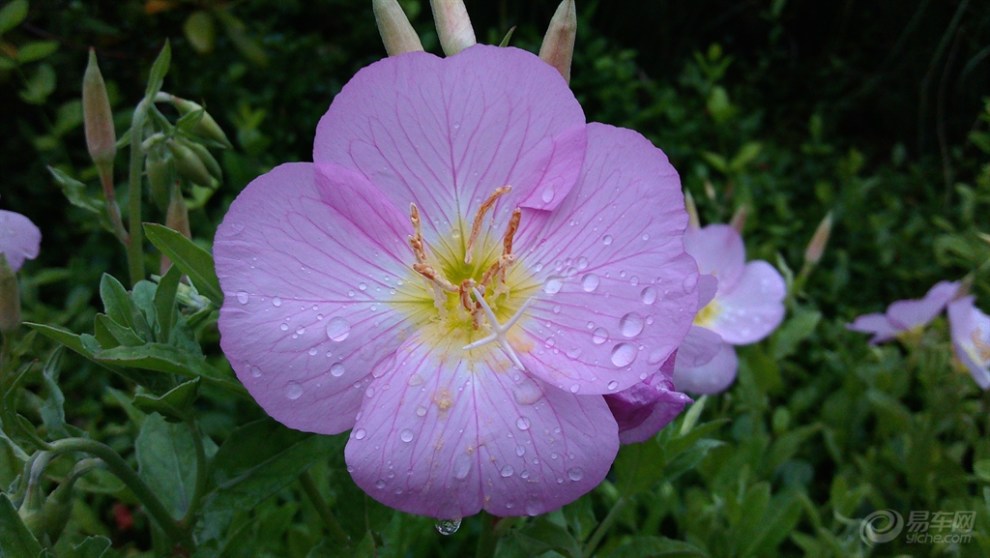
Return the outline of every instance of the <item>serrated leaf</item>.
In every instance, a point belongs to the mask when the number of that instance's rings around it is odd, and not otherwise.
[[[94,320],[94,335],[99,342],[102,348],[107,349],[119,346],[141,346],[147,342],[138,336],[133,330],[125,326],[119,324],[104,314],[97,314]]]
[[[149,76],[145,94],[145,99],[151,99],[161,90],[165,77],[168,72],[171,60],[171,50],[170,43],[167,39],[163,47],[152,66]]]
[[[100,286],[100,294],[108,317],[115,322],[131,330],[140,338],[146,340],[150,338],[150,329],[149,325],[126,289],[117,279],[108,274],[104,274],[101,279]]]
[[[6,494],[0,492],[0,534],[0,556],[7,558],[37,558],[44,551],[38,541],[21,520]]]
[[[23,64],[37,61],[47,57],[54,53],[58,49],[59,43],[56,41],[33,41],[20,46],[17,53],[17,59],[19,63]]]
[[[195,490],[196,466],[197,468],[195,442],[190,431],[184,423],[168,423],[161,415],[154,413],[147,416],[135,441],[135,450],[139,474],[153,492],[157,494],[174,519],[181,519],[187,511]]]
[[[18,26],[27,17],[29,5],[27,0],[12,0],[0,9],[0,35]]]
[[[178,232],[165,226],[152,223],[145,223],[144,227],[145,233],[151,243],[172,261],[183,273],[187,275],[199,291],[213,302],[218,307],[222,305],[223,295],[216,275],[213,257],[206,251]]]

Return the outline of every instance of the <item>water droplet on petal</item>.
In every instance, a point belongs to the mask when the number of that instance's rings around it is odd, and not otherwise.
[[[405,443],[411,442],[414,436],[411,430],[407,429],[403,429],[400,434],[400,440]]]
[[[515,452],[518,457],[522,457],[525,453],[526,451],[525,447],[521,445],[517,445],[515,451]]]
[[[447,536],[454,534],[460,527],[461,523],[461,519],[447,519],[443,520],[438,520],[435,525],[437,532],[442,535]]]
[[[420,406],[416,409],[415,413],[418,417],[422,417],[426,415],[427,411],[426,407]]]
[[[544,292],[548,294],[554,294],[558,293],[562,289],[563,281],[560,277],[552,276],[547,279],[544,285]]]
[[[600,327],[594,330],[592,340],[595,345],[600,345],[606,342],[609,339],[608,332],[604,329]]]
[[[276,307],[280,307],[282,304],[282,300],[278,297],[277,296],[272,298],[272,305]]]
[[[622,335],[628,338],[632,338],[637,336],[643,331],[644,325],[644,318],[635,312],[631,312],[624,315],[620,320],[620,331]]]
[[[249,369],[251,376],[257,378],[262,376],[262,372],[260,368],[252,365]]]
[[[525,379],[518,385],[513,387],[514,396],[517,402],[521,405],[530,405],[535,403],[542,397],[543,393],[539,386],[536,383],[529,379]]]
[[[641,300],[644,304],[651,305],[656,301],[657,297],[657,292],[655,288],[648,286],[641,291]]]
[[[581,387],[577,384],[572,384],[569,389],[571,393],[575,394],[579,392]]]
[[[598,276],[590,273],[583,276],[582,281],[582,288],[587,292],[592,292],[600,285],[600,280]]]
[[[382,490],[385,488],[386,484],[384,480],[380,479],[376,481],[375,486],[377,489]]]
[[[359,283],[358,288],[359,290],[364,291],[368,289],[367,284],[363,283]]]
[[[514,468],[510,465],[505,465],[500,471],[500,476],[504,478],[511,477],[514,473]]]
[[[344,373],[345,370],[342,364],[338,362],[331,365],[330,370],[330,374],[334,377],[341,377]]]
[[[249,300],[249,296],[247,292],[243,291],[238,291],[236,294],[236,298],[239,303],[242,304],[247,304]]]
[[[531,424],[529,419],[525,417],[519,417],[516,422],[517,429],[524,431],[529,429]]]
[[[577,267],[579,270],[583,270],[587,268],[589,264],[589,260],[585,257],[584,258],[583,256],[578,258],[577,263]]]
[[[613,380],[608,383],[607,387],[609,391],[615,391],[618,387],[618,382],[614,380]]]
[[[353,438],[357,440],[362,440],[366,437],[367,433],[364,429],[358,429],[353,432]]]
[[[308,351],[308,354],[311,356],[315,356],[317,355],[319,351],[318,348],[314,347]]]
[[[543,506],[537,500],[531,500],[527,502],[525,509],[527,515],[534,516],[539,515],[543,509]]]
[[[327,335],[330,340],[337,342],[342,342],[348,337],[350,330],[350,324],[345,319],[338,317],[333,317],[328,323],[326,329]]]
[[[469,474],[471,467],[471,460],[467,454],[459,454],[454,461],[454,475],[456,479],[461,480],[465,479]]]
[[[602,237],[602,241],[605,246],[607,246],[611,245],[613,241],[613,237],[607,234]]]
[[[544,189],[541,195],[541,198],[544,203],[550,203],[554,199],[555,193],[553,189],[548,187],[548,188]]]
[[[290,328],[289,327],[287,323],[282,323],[281,325],[280,323],[279,329],[282,331],[286,331]]]
[[[630,365],[634,360],[637,354],[635,347],[627,343],[619,343],[614,346],[611,355],[611,361],[613,365],[620,368]]]
[[[572,467],[567,472],[568,478],[572,481],[578,481],[582,479],[584,474],[583,470],[579,467]]]
[[[408,381],[408,386],[416,386],[420,385],[424,383],[423,377],[418,374],[413,374]]]

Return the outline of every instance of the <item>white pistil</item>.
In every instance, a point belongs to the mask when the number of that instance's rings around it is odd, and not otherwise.
[[[483,346],[491,342],[496,342],[507,355],[515,366],[521,370],[526,370],[511,346],[506,335],[509,330],[516,324],[534,298],[528,298],[505,324],[500,324],[491,308],[485,300],[482,294],[477,288],[473,288],[472,292],[488,318],[491,333],[487,336],[463,347],[464,350],[469,350]]]

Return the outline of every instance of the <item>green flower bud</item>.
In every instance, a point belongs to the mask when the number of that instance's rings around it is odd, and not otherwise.
[[[89,50],[89,61],[84,74],[82,93],[82,99],[85,135],[87,145],[90,156],[102,173],[111,171],[116,152],[116,136],[106,87],[98,66],[94,49]]]
[[[222,170],[218,162],[204,145],[194,142],[188,142],[187,144],[203,162],[211,176],[218,181],[222,181]]]
[[[444,53],[449,56],[453,55],[464,49],[476,44],[476,37],[463,0],[430,0],[439,39]]]
[[[174,159],[167,149],[157,147],[150,150],[145,161],[145,169],[149,182],[151,197],[158,208],[163,210],[168,206],[171,187],[177,179]]]
[[[570,72],[574,49],[577,25],[576,7],[574,0],[563,0],[558,7],[551,21],[543,41],[539,54],[540,58],[558,70],[566,81],[570,81]]]
[[[402,9],[397,0],[373,0],[373,9],[377,25],[385,47],[389,56],[410,52],[424,50],[421,41]]]
[[[199,104],[189,100],[170,95],[169,100],[182,116],[184,115],[200,111],[201,115],[193,128],[193,132],[205,138],[216,141],[227,148],[231,148],[232,146],[224,132],[212,116]]]
[[[194,183],[204,186],[212,186],[213,182],[213,178],[204,162],[190,146],[188,142],[182,142],[171,139],[166,142],[167,147],[174,157],[175,166],[180,176]]]

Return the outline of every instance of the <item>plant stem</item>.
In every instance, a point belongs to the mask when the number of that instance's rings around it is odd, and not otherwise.
[[[480,514],[481,526],[481,531],[478,541],[476,551],[476,558],[492,558],[495,552],[497,540],[497,536],[495,530],[495,525],[498,519],[485,513]]]
[[[619,515],[624,508],[628,501],[625,496],[620,496],[606,516],[598,526],[590,538],[583,552],[583,556],[591,556],[594,551],[600,543],[604,536],[617,519]]]
[[[312,504],[325,523],[332,536],[338,539],[341,543],[346,542],[349,538],[347,534],[341,526],[324,498],[322,497],[316,484],[308,470],[300,474],[299,478],[304,492],[310,500]]]
[[[95,456],[103,460],[109,471],[119,478],[132,492],[143,505],[145,509],[171,540],[179,543],[187,549],[192,550],[193,544],[190,534],[175,521],[165,507],[148,486],[117,452],[105,444],[96,441],[83,438],[66,438],[51,443],[49,449],[53,454],[76,452],[84,452]]]
[[[130,156],[128,186],[129,190],[128,211],[129,227],[129,243],[127,247],[127,256],[129,273],[132,286],[144,278],[142,213],[142,181],[141,174],[144,153],[142,147],[144,125],[147,113],[148,101],[143,99],[137,106],[133,115],[130,136]]]

